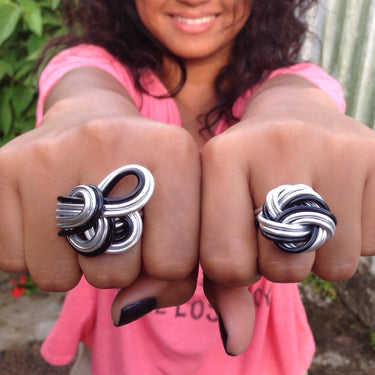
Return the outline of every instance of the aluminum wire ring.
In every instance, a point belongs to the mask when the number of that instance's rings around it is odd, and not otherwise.
[[[263,236],[274,243],[278,248],[289,253],[298,253],[316,250],[333,237],[335,232],[337,221],[322,197],[309,186],[301,184],[295,185],[282,185],[272,190],[268,193],[263,207],[257,214],[257,219],[260,231]]]
[[[59,196],[56,211],[57,226],[60,230],[59,235],[64,236],[75,251],[84,256],[95,256],[103,253],[112,254],[117,254],[125,252],[132,248],[139,240],[142,234],[143,225],[142,218],[143,208],[152,196],[154,189],[154,180],[152,174],[144,167],[137,165],[127,165],[112,172],[100,182],[98,186],[90,185],[79,185],[72,189],[68,196]],[[130,175],[136,176],[138,182],[133,191],[123,197],[113,198],[107,197],[114,186],[123,178]]]

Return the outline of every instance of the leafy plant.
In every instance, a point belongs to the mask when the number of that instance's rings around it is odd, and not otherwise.
[[[37,93],[36,63],[46,42],[52,37],[66,31],[62,25],[62,16],[60,6],[60,0],[0,0],[0,146],[20,134],[34,127],[35,123],[35,113]]]
[[[321,279],[312,273],[310,273],[308,277],[303,281],[304,284],[308,284],[312,286],[319,294],[319,295],[323,297],[327,297],[333,300],[337,297],[337,292],[334,283],[327,281]]]
[[[375,331],[369,330],[370,341],[370,345],[371,345],[373,351],[375,352]]]

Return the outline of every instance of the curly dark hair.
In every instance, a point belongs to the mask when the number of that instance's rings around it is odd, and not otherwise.
[[[278,68],[296,64],[307,29],[304,14],[319,0],[254,0],[250,18],[236,37],[230,62],[221,69],[215,80],[216,104],[209,112],[200,116],[205,131],[212,135],[211,127],[223,117],[230,125],[238,121],[232,113],[232,107],[236,99],[243,94],[246,90],[266,77],[268,73]],[[179,57],[174,55],[153,37],[140,20],[133,0],[120,1],[116,0],[61,0],[62,5],[69,34],[50,40],[47,50],[53,47],[72,46],[81,43],[95,44],[104,48],[130,69],[139,90],[146,92],[140,82],[140,76],[148,69],[162,75],[163,57],[168,56],[177,62],[181,70],[181,81],[169,95],[175,96],[183,86],[186,79],[184,61]]]

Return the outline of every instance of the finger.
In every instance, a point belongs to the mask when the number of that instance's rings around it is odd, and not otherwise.
[[[142,250],[142,237],[134,246],[124,252],[113,253],[105,252],[96,256],[84,256],[80,254],[78,257],[80,267],[85,275],[88,282],[95,287],[104,289],[109,288],[120,288],[131,284],[138,276],[140,272],[142,263],[141,248]],[[113,187],[111,187],[111,191],[107,191],[109,198],[119,198],[130,194],[135,191],[139,183],[137,177],[132,175],[128,175],[123,178],[119,179]],[[90,173],[86,173],[82,179],[84,184],[95,185],[99,185],[102,180],[107,177],[109,173],[123,166],[117,165],[107,166],[101,165]]]
[[[217,313],[219,318],[219,328],[225,351],[230,355],[238,355],[245,351],[250,342],[252,335],[255,318],[255,311],[252,297],[247,287],[224,287],[211,281],[206,278],[204,282],[204,288],[206,296]]]
[[[304,280],[310,272],[315,260],[315,252],[291,253],[286,252],[280,249],[271,241],[265,238],[259,231],[258,234],[258,262],[259,272],[266,278],[271,281],[286,283],[298,282]]]
[[[315,262],[312,270],[321,278],[330,281],[338,281],[345,280],[353,276],[357,267],[361,250],[361,214],[363,187],[363,183],[360,182],[360,177],[354,172],[348,171],[349,175],[353,176],[353,180],[357,180],[355,184],[349,182],[345,184],[339,183],[345,179],[338,178],[338,180],[331,178],[331,184],[340,188],[335,189],[331,189],[322,183],[315,186],[315,190],[319,192],[329,206],[332,212],[337,217],[337,223],[334,237],[317,250]]]
[[[46,291],[67,291],[74,287],[78,282],[81,276],[81,271],[77,261],[77,256],[65,240],[64,238],[57,236],[57,230],[55,220],[55,207],[46,202],[43,212],[38,213],[37,220],[34,213],[37,208],[32,202],[32,190],[28,193],[23,193],[23,204],[25,229],[24,233],[26,261],[31,275],[38,287]]]
[[[140,240],[136,245],[124,253],[120,254],[110,254],[104,253],[94,257],[87,257],[80,255],[78,257],[80,266],[88,282],[95,287],[103,289],[112,288],[118,288],[130,285],[138,276],[141,271],[142,258],[141,255],[142,241]]]
[[[220,147],[220,143],[203,156],[202,235],[201,256],[203,268],[209,278],[222,284],[233,285],[236,279],[238,286],[241,279],[242,285],[248,285],[257,281],[260,273],[270,280],[280,282],[294,282],[303,280],[308,274],[314,261],[314,254],[288,254],[282,252],[274,246],[272,242],[266,240],[257,233],[255,226],[254,211],[252,207],[259,207],[263,206],[268,191],[282,184],[293,184],[300,183],[311,184],[308,175],[308,166],[300,158],[296,158],[294,164],[290,164],[290,152],[285,156],[283,152],[275,151],[281,148],[269,147],[266,152],[260,148],[259,144],[264,146],[269,141],[266,133],[255,128],[253,136],[258,142],[242,146],[237,137],[233,137],[234,132],[227,136],[224,145]],[[231,147],[231,138],[235,139],[236,147]],[[237,274],[236,278],[230,279],[232,273]],[[216,181],[220,181],[220,186],[216,186]],[[230,149],[230,154],[226,153],[226,149]],[[214,214],[215,220],[211,220]],[[236,159],[236,163],[231,162]]]
[[[274,282],[287,283],[299,282],[305,279],[309,274],[314,263],[315,257],[315,253],[313,252],[294,254],[285,252],[276,247],[272,242],[266,239],[259,233],[259,257],[258,261],[260,273],[267,279]]]
[[[362,237],[362,250],[361,255],[366,256],[374,256],[375,254],[375,192],[375,171],[371,171],[364,186],[364,190],[362,204],[362,219],[361,217],[362,231],[361,235]]]
[[[172,138],[174,143],[168,146],[165,151],[169,156],[160,163],[152,165],[155,178],[155,188],[154,195],[146,206],[144,212],[143,261],[144,270],[149,275],[162,280],[176,280],[186,278],[198,264],[198,246],[200,215],[200,164],[198,150],[191,136],[186,133],[178,132],[172,136],[168,134],[169,143]]]
[[[205,273],[210,280],[230,286],[248,285],[257,281],[259,277],[257,270],[257,246],[253,207],[247,179],[247,171],[241,163],[241,159],[226,153],[226,147],[219,142],[215,142],[212,147],[204,148],[202,154],[202,197],[201,220],[200,261]],[[236,159],[236,163],[231,162]]]
[[[191,273],[197,264],[199,220],[200,180],[198,151],[186,132],[177,132],[171,127],[162,126],[157,133],[158,144],[164,145],[161,154],[155,153],[151,161],[141,161],[139,154],[136,159],[136,150],[127,149],[127,153],[121,159],[124,164],[128,164],[132,159],[134,163],[146,166],[153,175],[155,182],[155,187],[153,195],[143,210],[143,230],[142,241],[126,253],[115,256],[104,254],[94,258],[80,258],[80,264],[89,281],[97,287],[122,287],[130,285],[137,278],[142,266],[145,273],[158,279],[167,280],[182,279]],[[125,195],[128,191],[126,185],[120,183],[116,188],[115,196]],[[156,140],[143,135],[143,142],[156,144]],[[171,146],[170,138],[174,140]],[[174,155],[173,159],[167,155]],[[134,143],[127,139],[130,144]],[[130,159],[132,153],[134,157]]]
[[[23,211],[25,255],[27,264],[32,277],[35,282],[42,290],[51,291],[66,291],[72,288],[79,282],[81,275],[81,271],[77,260],[77,256],[64,238],[57,235],[58,230],[56,226],[56,221],[55,217],[57,191],[49,184],[42,184],[45,177],[42,172],[35,170],[33,174],[34,181],[39,181],[39,183],[28,184],[26,183],[21,184],[21,202]],[[51,190],[56,192],[51,194]]]
[[[103,128],[103,124],[96,123],[83,126],[80,130],[83,135],[69,139],[69,147],[74,148],[74,143],[81,138],[86,141],[79,141],[80,147],[74,152],[74,156],[77,161],[75,168],[70,171],[65,187],[60,183],[58,195],[68,195],[73,188],[79,185],[90,185],[97,186],[113,171],[128,164],[135,164],[134,160],[122,155],[118,144],[120,137],[116,136],[119,124],[114,123],[112,131]],[[70,247],[70,253],[75,256],[81,270],[90,284],[98,288],[119,288],[130,284],[137,278],[141,268],[141,242],[139,241],[132,249],[121,254],[112,254],[104,253],[100,255],[90,257],[79,255]],[[115,183],[108,193],[108,198],[119,198],[133,192],[138,183],[137,177],[128,175]],[[56,155],[52,155],[51,159],[56,159]],[[58,164],[58,160],[54,160],[53,164]],[[54,148],[62,147],[59,143]],[[135,161],[139,164],[145,164],[137,160]],[[129,149],[130,154],[135,150]]]
[[[127,288],[121,289],[114,300],[112,307],[112,318],[115,326],[122,326],[138,319],[156,309],[179,305],[188,301],[194,293],[196,285],[197,272],[195,271],[183,280],[175,281],[168,281],[158,280],[144,274],[140,275],[136,281],[132,285]]]
[[[253,137],[257,139],[257,143],[253,145],[255,157],[248,158],[249,174],[249,183],[255,207],[263,208],[267,194],[273,189],[281,185],[289,185],[304,184],[312,187],[311,162],[306,156],[302,149],[307,150],[310,146],[300,141],[299,134],[299,125],[290,124],[290,129],[281,129],[276,124],[265,131],[261,128],[255,129]],[[280,250],[273,242],[266,239],[258,230],[257,234],[258,262],[259,273],[269,280],[274,282],[289,283],[302,281],[308,276],[315,259],[315,252],[294,254]]]
[[[88,138],[76,136],[77,132],[68,129],[65,133],[56,127],[42,127],[31,131],[19,137],[15,141],[18,152],[22,149],[22,155],[28,155],[22,158],[22,162],[13,156],[13,160],[19,169],[19,191],[23,214],[24,247],[26,261],[33,280],[41,289],[49,291],[66,291],[74,287],[79,281],[82,273],[78,262],[77,255],[63,237],[58,236],[58,231],[56,219],[56,210],[57,196],[68,193],[75,186],[81,183],[79,170],[81,160],[84,165],[88,165],[92,156],[87,146]],[[96,147],[96,151],[101,152],[100,148]]]
[[[24,252],[23,243],[23,221],[22,208],[18,191],[18,187],[15,182],[9,181],[9,171],[6,169],[10,162],[7,162],[7,156],[3,149],[0,149],[0,213],[0,268],[7,272],[17,273],[26,272],[27,268]]]

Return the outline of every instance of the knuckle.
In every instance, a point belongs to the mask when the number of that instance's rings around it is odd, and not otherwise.
[[[181,259],[182,260],[169,260],[166,262],[161,260],[157,261],[145,262],[145,270],[148,275],[156,278],[160,280],[180,280],[184,279],[191,273],[195,266],[196,265],[186,261]]]
[[[30,148],[29,152],[26,153],[30,157],[30,161],[34,160],[38,162],[40,166],[49,166],[54,163],[57,156],[56,154],[57,144],[54,140],[50,139],[45,139],[44,141],[40,140],[33,142],[33,144],[29,146]]]
[[[49,275],[45,276],[36,275],[30,274],[33,280],[39,289],[46,292],[66,292],[74,288],[79,282],[79,278],[70,277],[68,278],[62,278]]]
[[[59,147],[59,143],[57,139],[52,137],[45,137],[43,140],[42,137],[33,139],[28,142],[22,141],[22,143],[19,147],[15,147],[15,151],[13,154],[13,150],[10,150],[9,155],[9,159],[18,170],[18,174],[22,172],[29,173],[30,170],[37,175],[40,172],[45,168],[53,168],[53,166],[57,164],[56,161],[60,159],[62,154],[62,147]],[[38,164],[38,168],[34,167]],[[64,146],[66,149],[66,144]]]
[[[339,262],[333,267],[321,267],[313,270],[316,275],[320,278],[326,281],[336,282],[350,279],[355,273],[357,269],[357,262],[347,262],[339,263]]]
[[[120,135],[124,130],[119,122],[115,121],[106,120],[98,119],[93,119],[83,123],[75,129],[76,133],[75,138],[81,140],[79,141],[84,142],[85,150],[93,150],[95,149],[99,152],[109,151],[118,149],[121,139]]]
[[[211,169],[216,167],[220,168],[223,159],[227,158],[228,154],[230,154],[232,149],[231,145],[231,141],[232,137],[225,135],[218,135],[207,142],[204,146],[201,152],[201,159],[204,165],[209,165]]]
[[[8,144],[0,148],[0,187],[6,182],[9,180],[9,176],[12,175],[11,170],[12,172],[12,167],[13,163],[12,162],[15,156],[17,156],[17,152],[14,152],[14,151]]]
[[[288,254],[283,253],[280,259],[280,255],[276,257],[270,256],[263,258],[261,256],[259,263],[259,270],[262,275],[263,276],[270,281],[282,283],[295,283],[303,281],[309,274],[314,260],[314,253]]]
[[[123,123],[116,119],[108,118],[91,119],[86,121],[75,127],[72,131],[75,134],[66,134],[69,138],[73,137],[76,141],[80,143],[80,148],[85,155],[90,157],[92,152],[95,155],[112,155],[127,148],[123,145],[129,146],[130,141],[125,139],[128,135]]]
[[[375,246],[371,245],[367,245],[365,244],[362,249],[361,254],[361,256],[366,256],[370,257],[371,256],[375,256]]]
[[[372,232],[374,231],[368,231],[371,233],[366,233],[362,235],[362,241],[361,252],[361,256],[374,256],[375,254],[375,233]]]
[[[310,270],[305,268],[289,266],[288,268],[281,268],[272,270],[266,269],[260,271],[263,276],[267,279],[272,282],[285,283],[296,283],[300,282],[304,280],[309,276]]]
[[[27,272],[27,266],[25,261],[24,258],[16,258],[18,259],[11,258],[5,257],[7,258],[0,258],[0,269],[8,273],[23,273]]]
[[[119,126],[118,122],[114,121],[106,121],[102,119],[91,119],[80,124],[77,128],[77,130],[82,137],[85,138],[87,137],[93,140],[98,140],[103,142],[103,134],[108,135],[112,134],[112,131],[116,133],[116,130]]]
[[[35,137],[33,131],[40,131],[37,129],[16,138],[1,148],[0,149],[0,175],[1,179],[6,181],[6,177],[10,180],[9,176],[16,177],[16,175],[22,175],[22,173],[29,173],[30,170],[37,172],[45,166],[50,166],[56,159],[60,155],[58,147],[58,140],[54,137]],[[41,167],[42,168],[35,168],[35,164]]]
[[[158,137],[159,137],[158,142],[163,145],[163,152],[167,161],[170,160],[175,165],[180,165],[182,166],[188,163],[190,164],[191,160],[194,155],[198,156],[198,151],[197,146],[193,138],[185,129],[175,126],[163,126],[160,130]],[[171,159],[171,154],[173,156]]]
[[[97,288],[103,289],[118,288],[124,288],[130,286],[136,279],[139,273],[137,267],[133,267],[133,269],[128,268],[126,272],[114,272],[102,271],[96,270],[92,272],[85,272],[85,277],[89,284]]]
[[[234,257],[222,258],[215,257],[215,259],[211,259],[208,263],[202,265],[205,273],[210,280],[219,284],[223,284],[229,286],[246,286],[251,284],[259,279],[256,277],[257,273],[256,270],[252,269],[250,264],[246,265],[243,261],[239,259],[235,259]]]
[[[296,120],[289,121],[274,121],[267,124],[263,128],[265,143],[272,147],[273,150],[277,150],[280,152],[289,152],[292,144],[294,148],[302,144],[301,140],[308,139],[309,128],[304,122]]]

